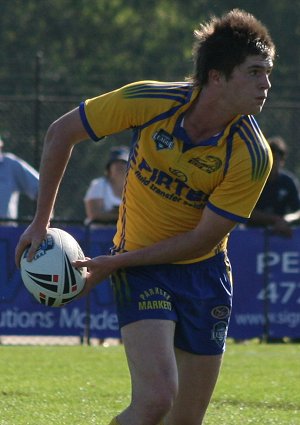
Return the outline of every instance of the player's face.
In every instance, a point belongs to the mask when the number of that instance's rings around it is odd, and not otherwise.
[[[255,114],[261,111],[266,100],[271,84],[269,79],[273,66],[272,58],[265,58],[259,55],[255,56],[248,56],[244,62],[235,68],[229,80],[227,80],[224,87],[225,91],[226,100],[229,106],[232,110],[233,114]]]
[[[109,174],[110,178],[115,179],[124,179],[126,174],[127,167],[127,163],[125,161],[121,160],[117,160],[113,162],[112,162],[109,168]]]

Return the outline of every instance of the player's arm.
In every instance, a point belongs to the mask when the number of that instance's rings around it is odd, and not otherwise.
[[[20,258],[26,246],[31,245],[28,255],[29,260],[33,257],[34,253],[45,236],[55,201],[59,186],[73,149],[74,145],[83,140],[89,137],[81,121],[78,107],[53,122],[47,132],[44,143],[40,167],[39,192],[35,216],[33,221],[22,235],[16,248],[16,264],[19,265]]]
[[[235,227],[237,223],[213,212],[210,208],[206,207],[199,223],[196,228],[188,232],[182,233],[168,239],[159,242],[151,246],[138,251],[133,251],[126,253],[127,258],[120,259],[120,262],[124,261],[124,265],[121,264],[121,267],[136,265],[172,263],[174,262],[187,260],[200,257],[205,255],[218,245],[221,240]]]
[[[87,282],[87,287],[85,292],[104,279],[110,274],[120,268],[148,265],[170,263],[199,257],[208,253],[235,227],[236,223],[215,213],[206,207],[204,210],[201,220],[195,229],[161,241],[143,249],[136,250],[113,256],[102,256],[84,261],[79,261],[75,263],[76,267],[83,266],[87,266],[89,270],[89,276]]]

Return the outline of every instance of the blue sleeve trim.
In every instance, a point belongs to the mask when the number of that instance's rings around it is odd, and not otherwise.
[[[228,219],[241,223],[246,223],[248,220],[248,218],[242,217],[228,212],[219,208],[208,202],[207,205],[207,207],[217,214],[222,216]]]
[[[92,140],[97,141],[101,140],[104,137],[98,137],[94,132],[90,126],[87,119],[85,112],[85,103],[83,102],[81,102],[79,106],[80,117],[82,121],[84,127],[91,138]]]

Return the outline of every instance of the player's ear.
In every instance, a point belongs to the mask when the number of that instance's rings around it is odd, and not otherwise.
[[[208,73],[208,82],[211,84],[215,85],[219,85],[221,81],[225,80],[224,79],[224,76],[220,71],[215,69],[210,69]]]

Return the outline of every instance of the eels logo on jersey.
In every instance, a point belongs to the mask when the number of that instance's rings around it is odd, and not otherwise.
[[[160,129],[160,130],[154,133],[152,137],[156,144],[156,146],[157,150],[168,149],[173,149],[174,147],[174,145],[173,136],[164,130],[162,129]]]
[[[189,163],[210,174],[211,173],[217,171],[222,165],[222,161],[217,157],[210,155],[208,155],[204,158],[197,157],[189,160]]]
[[[184,182],[187,182],[188,180],[188,178],[182,171],[169,167],[169,171],[174,175],[180,180]]]

